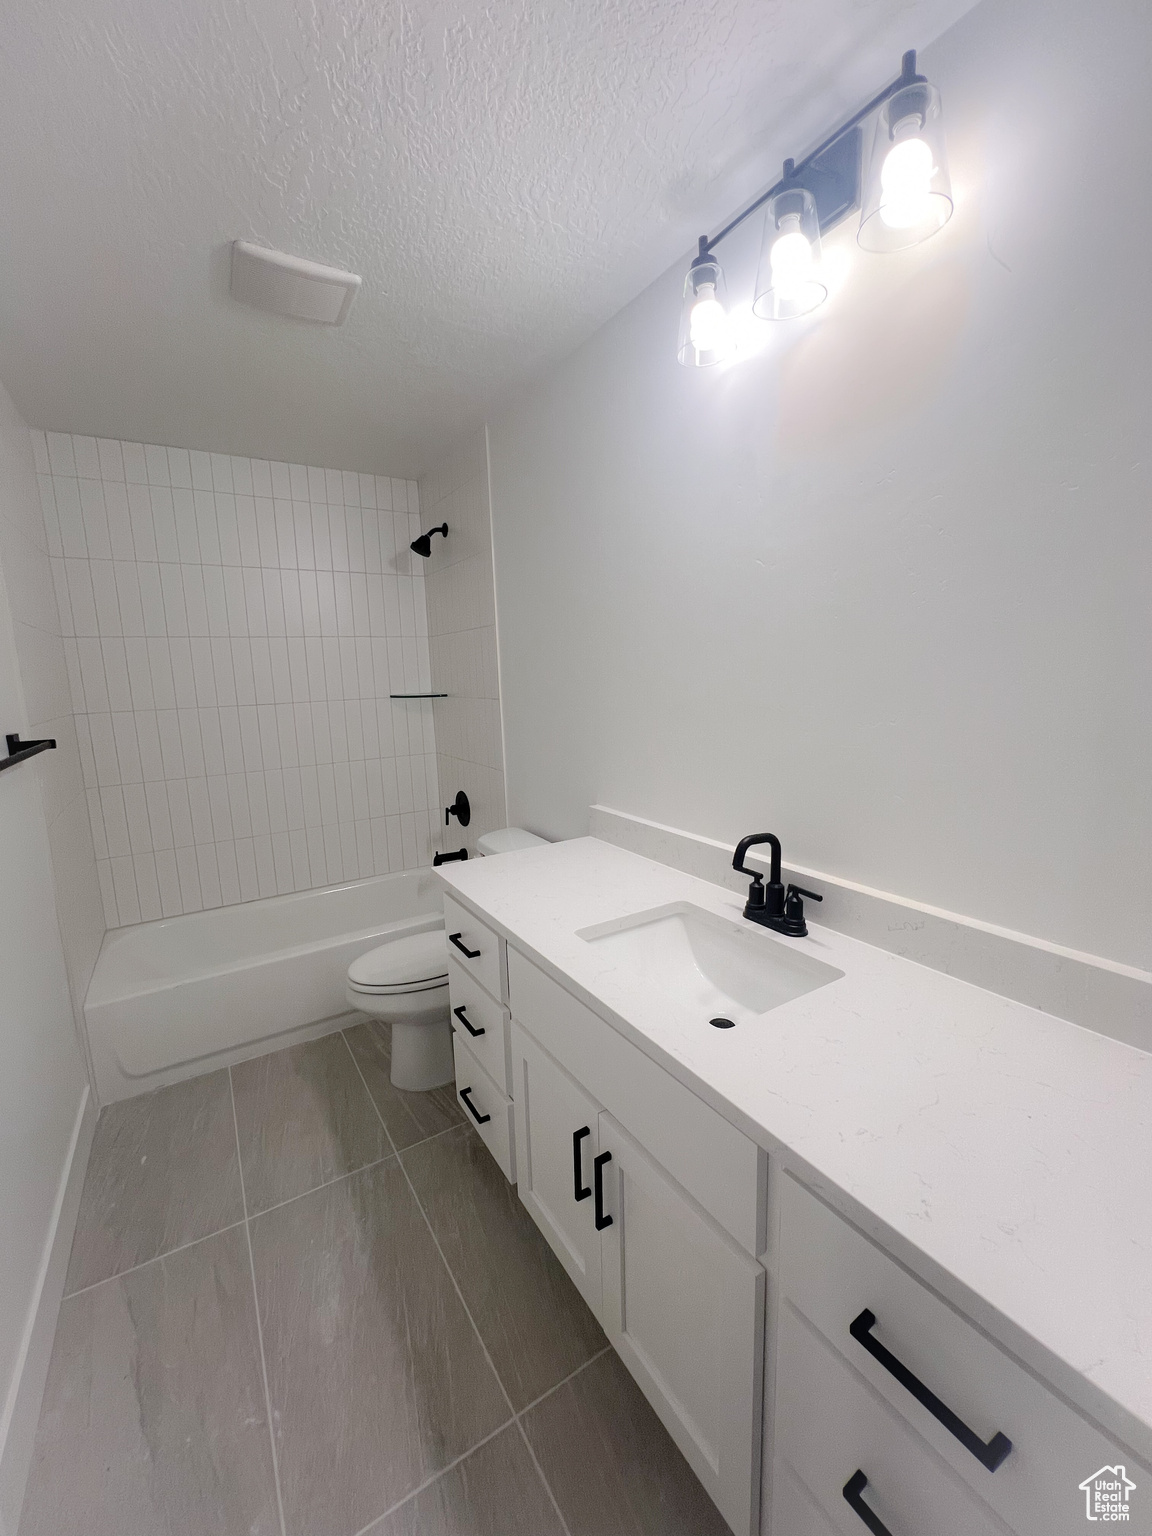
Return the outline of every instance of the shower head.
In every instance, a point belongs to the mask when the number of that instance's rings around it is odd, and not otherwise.
[[[446,537],[448,533],[448,527],[447,522],[420,535],[410,544],[410,550],[427,559],[431,552],[431,538],[433,534],[438,533]]]

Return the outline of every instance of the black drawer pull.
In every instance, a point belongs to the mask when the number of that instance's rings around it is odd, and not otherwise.
[[[598,1232],[614,1224],[612,1215],[605,1215],[603,1209],[603,1166],[611,1160],[611,1152],[603,1152],[594,1159],[595,1211],[595,1227]]]
[[[871,1509],[863,1502],[862,1493],[867,1484],[867,1478],[862,1470],[857,1470],[845,1485],[842,1491],[845,1500],[849,1506],[874,1536],[893,1536],[889,1529]]]
[[[449,942],[455,946],[464,956],[470,959],[480,958],[480,950],[471,950],[461,941],[462,937],[461,931],[456,933],[449,935]]]
[[[460,1097],[477,1124],[481,1125],[491,1120],[491,1114],[480,1114],[470,1099],[470,1095],[472,1091],[471,1086],[460,1090]]]
[[[465,1006],[462,1005],[452,1010],[455,1017],[457,1017],[471,1036],[475,1038],[484,1035],[486,1031],[484,1027],[475,1028],[466,1017]]]
[[[581,1144],[584,1138],[590,1136],[590,1127],[586,1126],[575,1131],[572,1138],[573,1150],[574,1198],[577,1203],[592,1196],[592,1188],[582,1185],[582,1169]]]
[[[986,1444],[949,1408],[896,1357],[872,1336],[870,1330],[876,1325],[876,1316],[866,1307],[850,1324],[850,1333],[864,1348],[942,1424],[947,1428],[986,1469],[993,1473],[1002,1464],[1012,1449],[1012,1442],[998,1430]]]

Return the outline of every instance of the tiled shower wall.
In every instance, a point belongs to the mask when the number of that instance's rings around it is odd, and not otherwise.
[[[464,788],[473,809],[470,827],[462,833],[454,820],[447,829],[440,809],[440,835],[446,848],[466,846],[474,853],[477,836],[507,823],[497,646],[486,430],[481,429],[458,446],[420,480],[424,527],[449,523],[447,538],[434,537],[427,572],[429,643],[433,687],[450,695],[435,702],[438,780],[445,804]]]
[[[423,568],[407,547],[419,523],[416,482],[70,435],[32,434],[106,921],[113,927],[427,864],[439,826],[433,717],[429,705],[389,701],[388,694],[430,688]]]

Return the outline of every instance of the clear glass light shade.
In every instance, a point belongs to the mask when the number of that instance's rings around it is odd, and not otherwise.
[[[678,359],[681,364],[691,367],[708,367],[728,358],[734,349],[734,340],[727,305],[726,287],[722,270],[718,262],[711,257],[694,262],[686,277],[681,315],[678,349]]]
[[[866,250],[888,253],[918,244],[937,232],[950,219],[953,209],[938,91],[929,82],[919,81],[903,87],[879,111],[866,178],[858,242]]]
[[[766,210],[753,310],[761,318],[775,320],[795,318],[816,309],[827,298],[827,289],[820,276],[821,245],[818,214],[813,194],[804,187],[786,188],[768,201]]]

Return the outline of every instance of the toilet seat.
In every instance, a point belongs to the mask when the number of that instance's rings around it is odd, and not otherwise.
[[[448,987],[447,940],[442,926],[429,931],[396,939],[378,946],[353,960],[347,971],[347,984],[350,991],[369,996],[385,996],[432,991]]]

